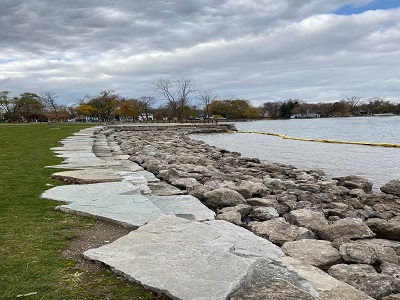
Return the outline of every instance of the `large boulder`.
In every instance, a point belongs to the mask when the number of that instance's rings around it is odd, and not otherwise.
[[[211,206],[216,207],[220,207],[235,206],[239,204],[246,204],[246,202],[243,196],[238,192],[237,191],[225,188],[220,188],[215,190],[208,192],[204,195],[206,200]]]
[[[380,188],[381,191],[385,193],[395,195],[399,197],[400,197],[400,179],[396,180],[394,180],[390,181]]]
[[[296,259],[288,256],[284,256],[277,260],[283,263],[283,265],[296,272],[302,277],[310,282],[315,289],[319,293],[318,299],[325,300],[371,300],[373,299],[361,291],[356,289],[344,282],[338,280],[319,269]],[[276,298],[277,300],[284,299],[286,298]]]
[[[262,221],[264,221],[279,217],[279,213],[278,212],[274,207],[266,206],[260,206],[258,207],[254,207],[248,216],[259,220]]]
[[[316,231],[321,228],[325,227],[329,225],[327,220],[325,218],[324,214],[320,212],[314,211],[307,209],[300,209],[298,210],[294,210],[287,214],[286,216],[286,220],[290,223],[297,226],[301,226],[306,228],[315,232]]]
[[[363,264],[374,264],[377,260],[380,264],[384,262],[398,264],[398,258],[394,249],[389,247],[385,247],[379,244],[365,243],[361,240],[349,243],[343,243],[339,249],[340,253],[345,261],[349,262],[353,262]]]
[[[377,237],[382,238],[394,240],[400,240],[400,215],[389,220],[385,220],[377,218],[371,218],[366,221],[366,223],[369,227],[377,236]]]
[[[341,219],[317,231],[317,235],[322,238],[327,240],[332,241],[337,238],[346,237],[352,239],[356,239],[369,238],[375,236],[375,235],[369,228],[361,219],[357,218],[344,218],[346,219]]]
[[[261,299],[268,300],[285,299],[308,300],[319,299],[304,290],[299,288],[295,286],[289,282],[283,279],[278,278],[273,280],[243,288],[231,295],[230,300],[257,300]]]
[[[366,193],[370,193],[372,190],[372,182],[364,178],[359,176],[352,176],[354,175],[349,176],[341,177],[333,179],[338,180],[338,184],[339,186],[343,186],[351,190],[352,189],[361,189],[365,191]]]
[[[236,225],[241,226],[243,225],[242,221],[242,217],[240,213],[232,210],[233,211],[228,211],[217,215],[216,218],[218,220],[223,220],[232,223]]]
[[[254,198],[246,199],[246,200],[249,205],[256,206],[270,206],[275,207],[278,205],[277,196],[271,195],[273,196],[268,196],[261,198]]]
[[[253,222],[249,223],[249,227],[252,232],[256,234],[269,240],[270,241],[279,245],[282,245],[287,242],[301,239],[306,238],[313,238],[315,237],[313,233],[304,227],[300,227],[290,224],[280,217],[281,218],[275,218],[267,221],[261,222]]]
[[[197,186],[201,185],[196,179],[192,178],[178,178],[180,179],[173,180],[172,179],[171,184],[181,189],[186,189],[186,190],[195,188]]]
[[[322,269],[327,269],[331,266],[342,262],[342,258],[338,250],[333,247],[331,242],[327,241],[310,239],[297,240],[299,241],[286,242],[281,248],[285,253],[285,254],[295,258],[304,262],[311,265],[318,267]]]
[[[375,299],[379,299],[392,293],[394,280],[392,276],[385,274],[381,274],[377,273],[374,267],[365,264],[351,265],[342,264],[338,264],[331,267],[328,272],[329,274],[339,280],[343,281],[356,288],[364,292]]]

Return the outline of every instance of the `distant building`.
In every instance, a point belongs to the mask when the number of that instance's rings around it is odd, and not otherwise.
[[[315,112],[311,110],[306,110],[306,111],[299,113],[301,114],[292,115],[291,118],[320,118],[321,116],[322,115],[318,114]]]
[[[29,119],[32,121],[43,122],[65,122],[69,120],[69,115],[61,113],[57,114],[57,115],[53,113],[38,113],[40,114],[35,114],[29,117]]]
[[[154,115],[152,113],[148,113],[147,115],[147,119],[146,116],[146,114],[140,114],[138,118],[140,122],[141,121],[153,121],[154,119]]]

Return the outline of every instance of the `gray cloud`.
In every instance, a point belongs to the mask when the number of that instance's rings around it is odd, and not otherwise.
[[[176,78],[191,75],[200,87],[211,90],[221,95],[235,95],[258,104],[266,100],[281,100],[289,98],[299,98],[311,101],[331,101],[356,95],[366,97],[383,96],[395,101],[400,101],[399,85],[400,9],[370,11],[355,15],[333,15],[333,11],[346,4],[363,5],[370,0],[338,0],[334,1],[314,0],[307,1],[285,0],[244,1],[240,0],[154,1],[125,0],[113,1],[51,1],[35,0],[27,2],[19,0],[3,0],[0,7],[0,76],[12,77],[1,89],[7,89],[16,94],[26,91],[41,92],[50,90],[56,92],[63,103],[68,104],[86,94],[94,94],[103,89],[113,89],[124,96],[135,97],[154,94],[152,84],[161,76]]]

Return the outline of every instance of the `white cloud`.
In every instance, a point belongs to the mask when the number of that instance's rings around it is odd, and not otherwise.
[[[152,83],[162,76],[177,78],[190,75],[201,87],[212,90],[221,95],[235,95],[258,104],[266,100],[281,100],[289,98],[298,98],[314,101],[331,101],[352,96],[374,97],[381,96],[400,101],[398,78],[400,63],[398,59],[400,52],[400,9],[370,11],[355,15],[335,15],[331,12],[346,4],[362,5],[372,2],[367,0],[352,1],[348,0],[325,1],[321,0],[302,1],[294,0],[279,1],[275,0],[251,1],[232,0],[162,1],[98,1],[37,1],[7,0],[2,2],[2,9],[0,13],[0,26],[5,29],[0,32],[0,76],[8,76],[12,78],[2,88],[17,94],[24,91],[41,92],[50,90],[58,93],[60,101],[68,103],[87,94],[94,94],[103,89],[111,88],[124,96],[137,97],[154,94]]]

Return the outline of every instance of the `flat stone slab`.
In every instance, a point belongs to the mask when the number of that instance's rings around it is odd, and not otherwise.
[[[105,161],[97,157],[94,153],[86,152],[82,152],[70,151],[72,152],[62,157],[66,158],[60,165],[48,166],[46,167],[51,168],[55,168],[74,169],[97,168],[103,168],[107,167],[107,165]]]
[[[108,245],[86,251],[83,255],[88,259],[100,261],[108,265],[118,273],[149,288],[166,294],[174,299],[212,300],[226,299],[232,293],[242,287],[249,284],[256,263],[262,261],[268,263],[282,256],[283,252],[277,246],[245,229],[224,221],[212,221],[202,222],[190,221],[170,215],[165,215],[155,220]]]
[[[89,168],[89,169],[58,172],[54,173],[51,178],[55,179],[80,184],[100,183],[103,182],[115,182],[122,181],[122,177],[118,176],[112,169],[93,169]]]
[[[45,198],[69,203],[70,204],[58,206],[60,210],[72,213],[81,214],[111,221],[126,226],[139,227],[167,213],[176,214],[189,219],[204,220],[214,219],[214,212],[210,210],[205,206],[196,198],[188,195],[180,196],[177,200],[175,196],[163,197],[159,199],[155,196],[150,198],[140,194],[139,188],[128,182],[124,181],[122,182],[114,182],[76,185],[58,186],[46,191],[42,194],[42,198]]]

